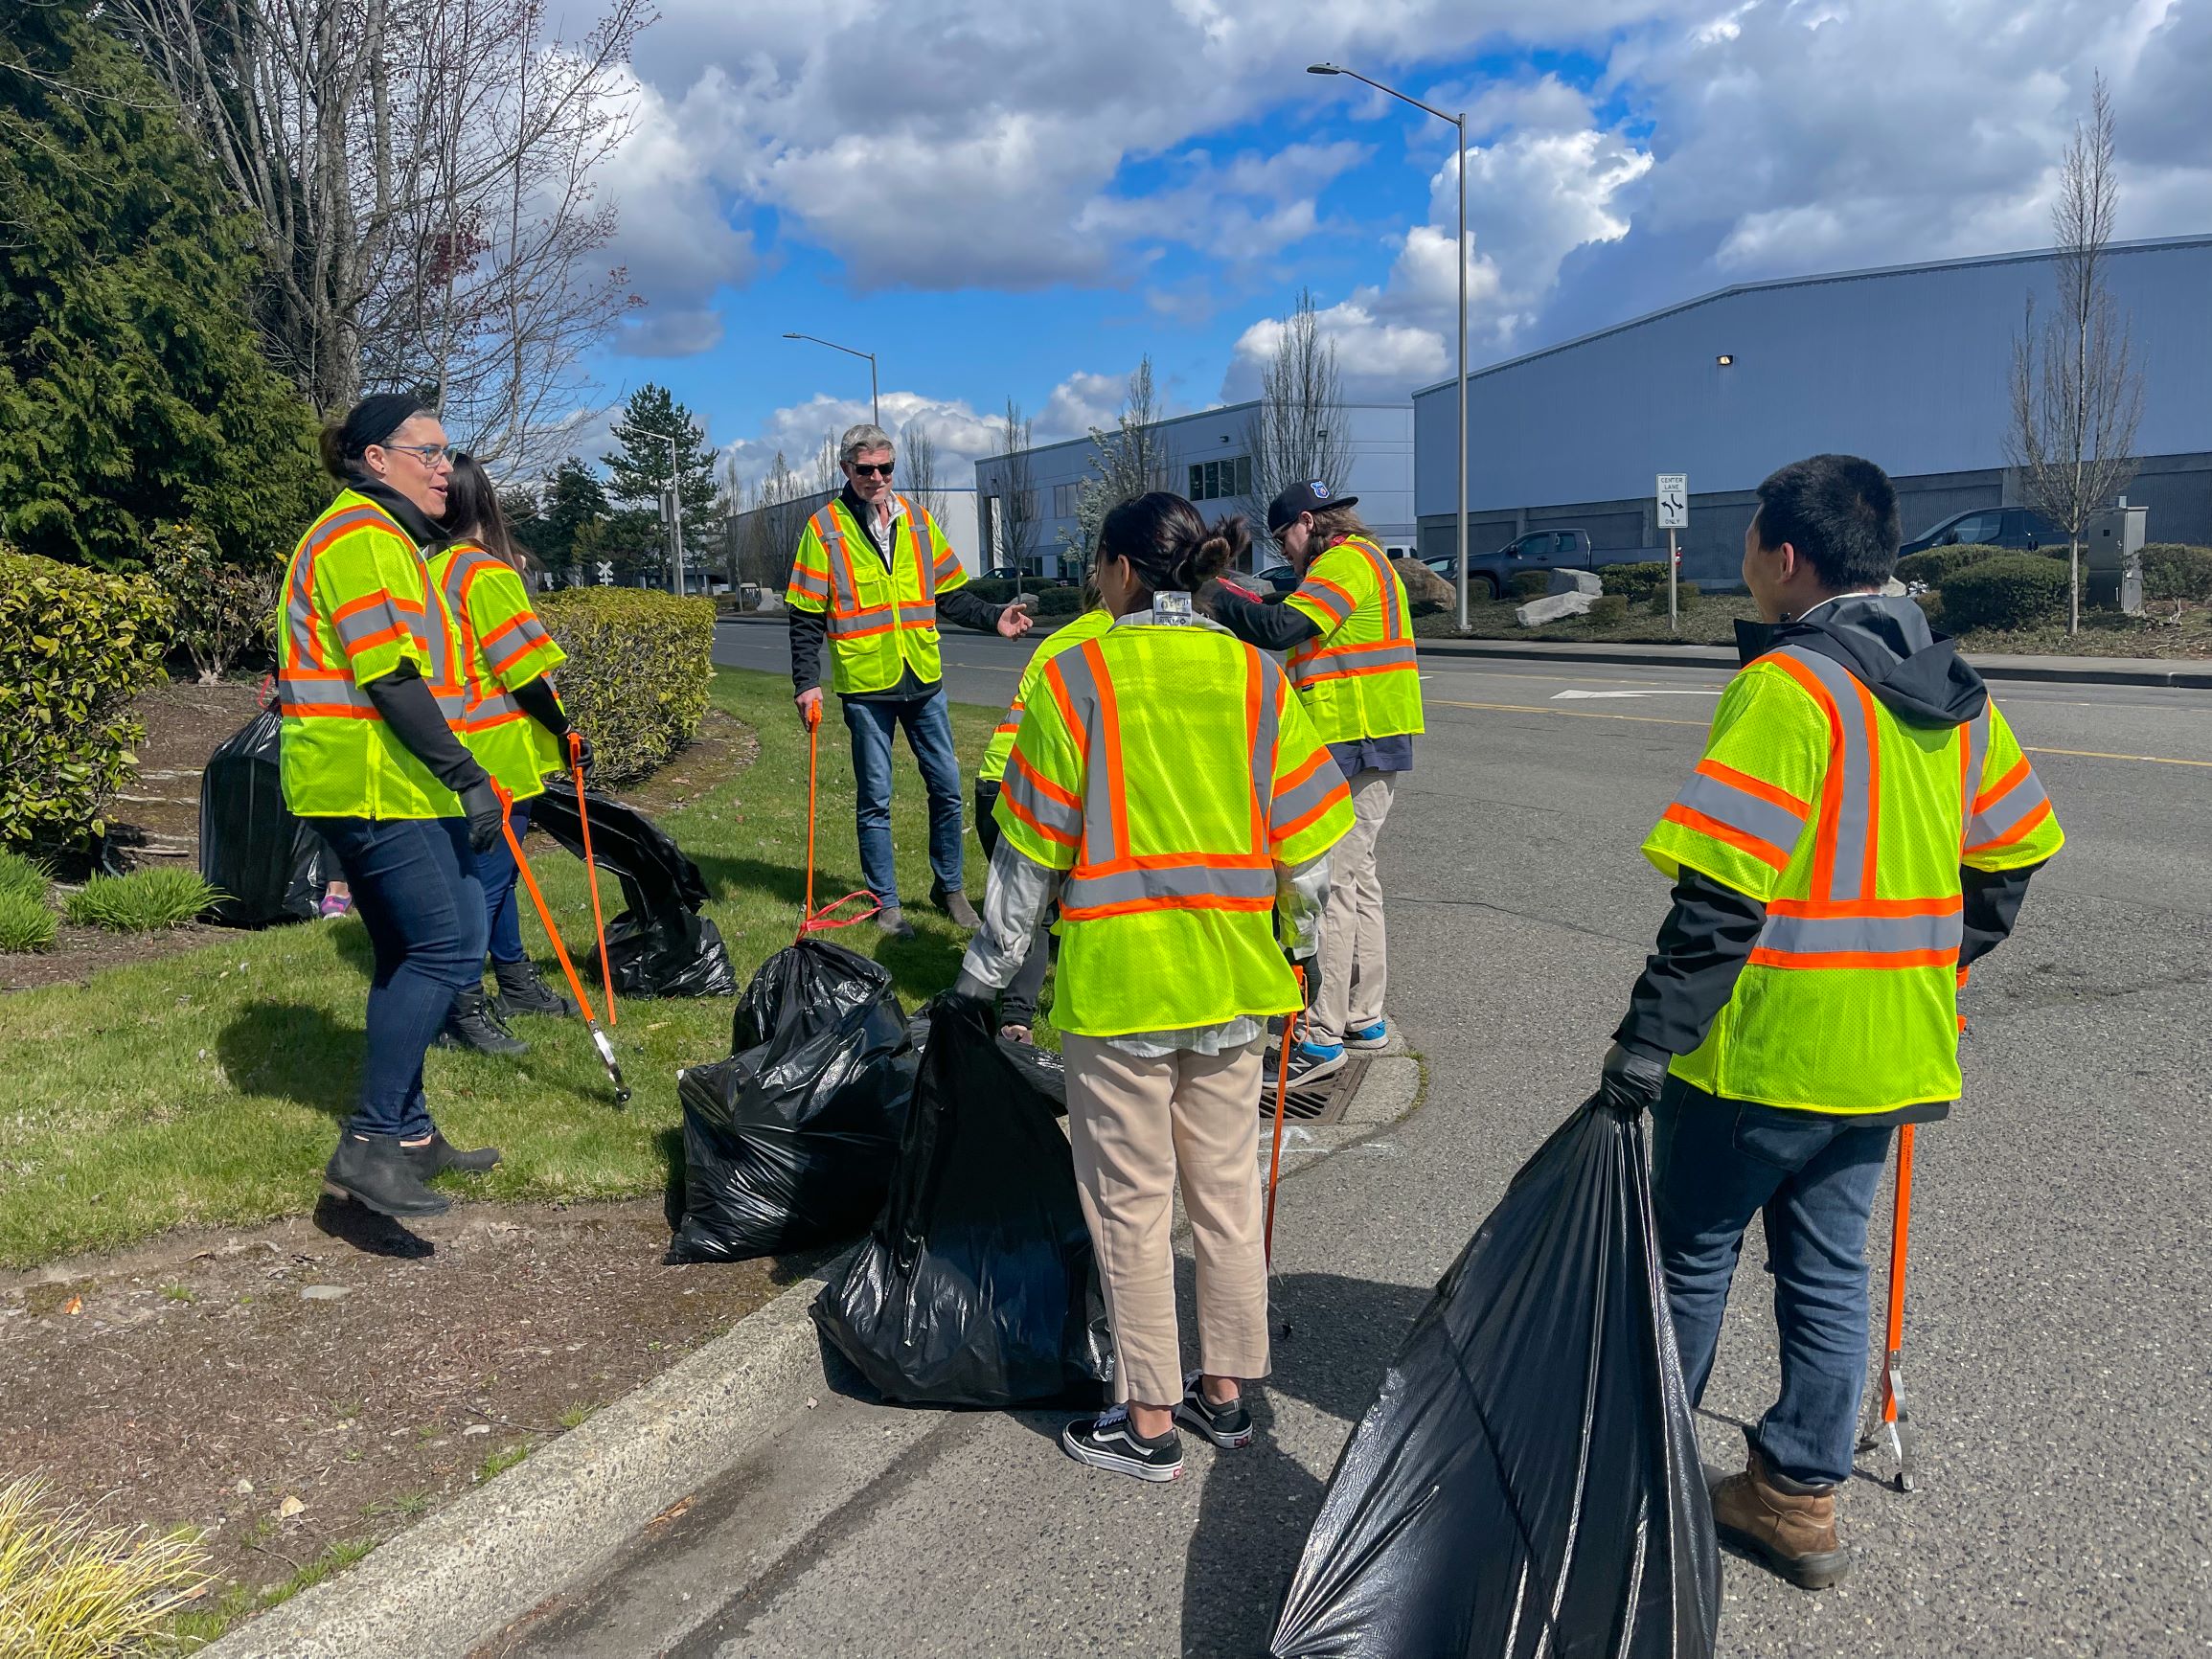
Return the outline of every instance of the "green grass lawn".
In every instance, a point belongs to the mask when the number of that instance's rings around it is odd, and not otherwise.
[[[88,986],[34,989],[0,997],[0,1262],[18,1267],[86,1250],[116,1248],[183,1224],[250,1224],[311,1209],[357,1074],[370,952],[362,924],[353,918],[237,935],[191,953],[97,973]],[[580,1020],[520,1019],[515,1027],[533,1052],[515,1060],[432,1049],[425,1086],[440,1125],[457,1145],[499,1145],[507,1161],[488,1178],[445,1182],[453,1192],[512,1200],[601,1199],[660,1193],[681,1160],[675,1070],[728,1054],[733,1003],[721,1000],[624,1002],[614,1035],[633,1101],[619,1111]],[[808,748],[781,676],[721,670],[713,699],[759,733],[756,763],[659,820],[700,865],[740,984],[798,930],[804,882]],[[926,823],[921,781],[902,744],[893,815],[901,890],[920,936],[896,944],[866,924],[829,936],[889,966],[909,1008],[952,982],[965,937],[927,906]],[[852,814],[854,790],[845,729],[832,714],[822,729],[817,903],[861,887]],[[567,940],[587,954],[592,931],[582,867],[542,835],[525,847]],[[996,712],[954,704],[953,726],[969,783]],[[553,983],[560,976],[528,909],[524,934]],[[967,887],[980,896],[983,860],[969,830]],[[607,880],[602,897],[619,908],[619,889]]]

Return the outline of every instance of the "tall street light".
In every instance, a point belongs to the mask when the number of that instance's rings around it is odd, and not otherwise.
[[[1469,559],[1467,382],[1468,378],[1466,155],[1467,151],[1466,115],[1448,113],[1351,69],[1326,62],[1310,65],[1308,74],[1347,76],[1456,126],[1458,137],[1458,331],[1457,375],[1458,443],[1457,543],[1458,626],[1464,632],[1469,625]]]
[[[679,597],[687,597],[680,501],[680,480],[676,439],[671,434],[651,434],[668,445],[671,462],[670,481],[667,501],[671,526],[674,592]]]
[[[787,339],[809,341],[868,360],[871,367],[871,391],[872,423],[880,426],[879,403],[878,389],[878,368],[876,355],[809,334],[797,332],[787,332],[782,336]]]

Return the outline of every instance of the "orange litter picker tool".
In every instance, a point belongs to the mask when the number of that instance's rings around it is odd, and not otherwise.
[[[1298,987],[1301,1008],[1286,1019],[1281,1040],[1271,1152],[1266,1204],[1265,1238],[1265,1261],[1271,1271],[1272,1241],[1290,1057],[1302,1021],[1306,984],[1304,968],[1293,965],[1292,971]]]
[[[872,919],[882,908],[866,889],[851,893],[816,911],[813,904],[818,782],[818,761],[820,708],[818,703],[806,712],[810,751],[806,882],[802,924],[796,937],[802,941],[811,934],[855,925]],[[868,900],[868,909],[850,916],[840,918],[836,913],[855,900]]]
[[[491,784],[501,807],[502,830],[522,880],[536,907],[546,935],[551,942],[584,1021],[593,1045],[613,1082],[617,1106],[627,1104],[631,1096],[624,1081],[610,1038],[598,1023],[582,984],[512,826],[513,794],[494,779]]]
[[[1870,1400],[1867,1426],[1858,1447],[1861,1453],[1876,1450],[1885,1442],[1896,1463],[1895,1487],[1901,1492],[1911,1492],[1915,1485],[1910,1419],[1904,1404],[1902,1378],[1902,1345],[1914,1146],[1914,1125],[1902,1125],[1898,1139],[1896,1185],[1890,1255],[1885,1352],[1878,1399]]]
[[[606,941],[596,864],[593,858],[582,761],[582,738],[572,729],[568,735],[568,746],[591,903],[609,1031],[619,1024]]]

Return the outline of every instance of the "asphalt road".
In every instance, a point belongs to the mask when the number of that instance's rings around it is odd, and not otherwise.
[[[1704,671],[1455,662],[1425,674],[1429,730],[1381,843],[1394,956],[1391,1013],[1427,1064],[1427,1102],[1406,1124],[1288,1182],[1279,1223],[1277,1312],[1292,1325],[1260,1411],[1264,1441],[1233,1455],[1189,1441],[1187,1478],[1162,1489],[1083,1470],[1057,1450],[1055,1417],[848,1410],[789,1457],[833,1459],[838,1436],[893,1435],[905,1448],[886,1471],[740,1588],[691,1583],[711,1605],[672,1650],[695,1655],[1257,1653],[1337,1449],[1430,1287],[1538,1142],[1585,1094],[1665,904],[1665,885],[1633,850],[1695,757],[1721,679]],[[2212,1090],[2205,1057],[2212,963],[2212,694],[2055,686],[2010,688],[2000,698],[2044,778],[2071,840],[2032,890],[2016,937],[1976,976],[1967,998],[1966,1098],[1950,1122],[1921,1133],[1905,1374],[1920,1435],[1920,1488],[1909,1496],[1857,1479],[1841,1510],[1859,1565],[1845,1586],[1811,1597],[1728,1557],[1721,1652],[1738,1655],[2200,1655],[2212,1647]],[[1773,1398],[1772,1329],[1755,1239],[1747,1249],[1701,1426],[1711,1461],[1740,1463],[1739,1429]],[[954,695],[994,704],[1010,694],[1025,648],[953,635],[946,651]],[[732,1555],[764,1525],[758,1507],[736,1503],[690,1545],[692,1561]],[[579,1655],[650,1650],[585,1617],[532,1649]],[[781,667],[779,630],[724,628],[718,660]],[[653,1580],[650,1547],[623,1569],[640,1585]]]

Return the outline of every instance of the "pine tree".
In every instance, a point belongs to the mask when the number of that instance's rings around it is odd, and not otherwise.
[[[564,573],[584,560],[595,527],[603,525],[609,516],[609,504],[600,479],[580,457],[571,456],[563,461],[535,503],[536,511],[527,525],[516,523],[516,534],[552,572]],[[596,574],[587,570],[583,573],[588,580]]]
[[[261,355],[248,307],[257,268],[241,218],[228,208],[204,158],[183,139],[170,96],[84,0],[16,0],[0,9],[0,541],[55,558],[121,570],[144,565],[156,525],[191,519],[235,562],[282,559],[330,491],[314,461],[312,415]]]
[[[626,506],[656,511],[671,471],[670,437],[674,440],[674,459],[680,485],[682,512],[687,523],[704,523],[719,497],[713,450],[707,445],[704,426],[663,387],[650,381],[631,394],[613,434],[622,451],[602,458],[609,472],[606,495]]]

